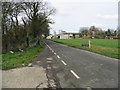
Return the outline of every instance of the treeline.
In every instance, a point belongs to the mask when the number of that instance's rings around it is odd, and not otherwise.
[[[42,39],[48,36],[49,35],[49,31],[50,27],[49,24],[55,23],[51,20],[50,16],[56,12],[55,8],[51,7],[50,6],[48,3],[41,1],[39,2],[2,2],[2,12],[3,16],[2,17],[2,51],[3,53],[8,52],[8,51],[17,49],[22,48],[22,49],[34,46],[35,45],[41,45],[42,43]]]
[[[112,36],[116,37],[119,37],[120,33],[120,29],[112,30],[114,29],[108,29],[107,31],[103,30],[100,28],[94,27],[96,26],[91,26],[90,28],[86,27],[84,27],[80,28],[79,33],[80,33],[84,36],[85,34],[85,36],[90,35],[100,35],[102,39],[103,38]]]

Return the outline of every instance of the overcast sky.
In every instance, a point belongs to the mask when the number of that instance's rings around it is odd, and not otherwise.
[[[115,29],[117,28],[118,22],[118,1],[120,0],[44,0],[51,3],[51,6],[54,6],[57,10],[56,15],[52,16],[52,17],[55,22],[55,24],[50,26],[52,27],[51,32],[52,33],[54,29],[58,34],[60,29],[68,32],[78,32],[81,26],[82,27],[89,27],[93,25],[94,25],[103,29],[109,29],[107,28]]]

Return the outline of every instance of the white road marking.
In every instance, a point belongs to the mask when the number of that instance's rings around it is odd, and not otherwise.
[[[54,53],[53,49],[52,52]]]
[[[47,45],[50,50],[51,48]]]
[[[51,49],[53,48],[49,47],[50,50],[53,50]]]
[[[57,55],[55,52],[53,53],[56,55]]]
[[[61,62],[65,65],[67,65],[62,59]]]
[[[87,87],[87,90],[93,90],[89,87]]]
[[[46,62],[48,63],[52,63],[52,61],[50,60],[48,61]]]
[[[47,44],[46,45],[49,47]]]
[[[57,55],[58,59],[59,58],[61,57]]]
[[[47,60],[53,60],[53,58],[47,58]]]
[[[80,79],[80,77],[72,70],[69,71],[78,79]]]
[[[51,51],[53,49],[48,45],[45,43],[48,47]]]
[[[54,51],[50,46],[45,43],[52,52],[54,53]]]

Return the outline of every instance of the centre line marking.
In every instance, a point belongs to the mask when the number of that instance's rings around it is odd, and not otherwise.
[[[53,49],[52,52],[54,53]]]
[[[78,79],[80,79],[80,77],[72,70],[70,70],[73,75]]]
[[[56,56],[59,58],[60,58],[58,55]]]
[[[67,65],[62,59],[61,62],[65,65]]]
[[[53,49],[48,45],[45,43],[48,47],[51,51]]]
[[[47,45],[50,50],[51,48]]]
[[[55,51],[54,54],[56,55]]]

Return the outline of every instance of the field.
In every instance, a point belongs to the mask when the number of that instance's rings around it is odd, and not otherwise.
[[[64,44],[70,46],[86,50],[93,52],[94,52],[104,55],[115,58],[119,58],[120,54],[119,52],[118,54],[118,40],[112,39],[51,39],[53,41]],[[85,44],[89,42],[89,40],[91,41],[91,48],[80,46],[83,44]]]
[[[2,56],[2,60],[1,58],[2,62],[2,69],[8,69],[10,68],[21,67],[23,63],[24,64],[26,65],[24,66],[28,65],[29,62],[39,54],[40,54],[40,52],[45,48],[43,46],[39,47],[41,46],[37,47],[31,48],[23,52],[19,52],[11,53],[3,54]]]

